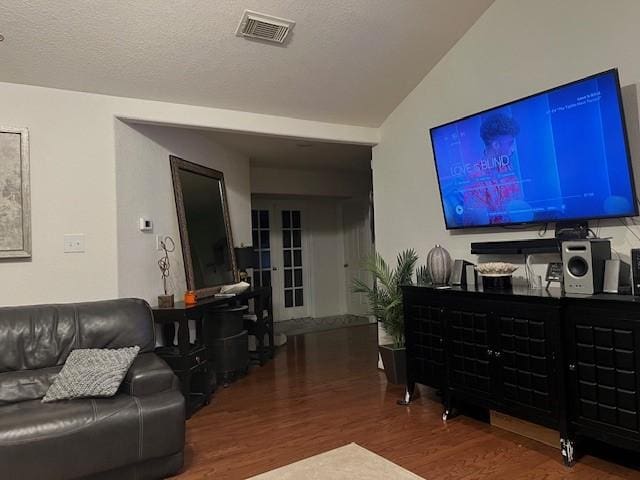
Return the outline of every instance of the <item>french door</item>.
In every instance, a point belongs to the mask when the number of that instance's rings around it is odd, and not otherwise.
[[[273,292],[273,301],[274,317],[276,321],[307,317],[310,303],[309,248],[308,236],[304,227],[305,221],[304,209],[300,202],[285,200],[261,200],[253,200],[252,219],[253,244],[255,252],[254,285],[271,285]]]

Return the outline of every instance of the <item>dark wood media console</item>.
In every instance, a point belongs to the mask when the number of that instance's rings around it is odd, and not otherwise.
[[[561,438],[561,451],[566,465],[574,464],[576,441],[586,437],[631,450],[640,451],[640,298],[605,294],[586,297],[570,297],[553,290],[515,289],[511,292],[487,292],[457,288],[443,289],[409,286],[403,288],[407,355],[407,392],[401,404],[409,404],[417,382],[442,391],[444,408],[443,421],[451,418],[458,405],[472,405],[498,411],[558,430]]]

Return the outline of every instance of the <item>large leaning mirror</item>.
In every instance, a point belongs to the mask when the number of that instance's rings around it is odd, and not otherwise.
[[[205,296],[217,293],[222,285],[238,282],[238,272],[236,267],[223,173],[171,156],[170,161],[186,275],[187,289],[196,291],[198,295]]]

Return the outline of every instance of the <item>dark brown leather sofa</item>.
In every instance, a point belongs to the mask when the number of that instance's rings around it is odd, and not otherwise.
[[[155,338],[152,314],[147,302],[135,299],[117,300],[74,304],[0,308],[0,478],[20,480],[74,479],[78,478],[103,479],[158,479],[172,475],[182,469],[185,429],[184,399],[180,392],[177,379],[167,365],[153,353]],[[71,351],[78,348],[122,348],[136,345],[141,349],[118,393],[112,398],[74,400],[43,404],[41,399]]]

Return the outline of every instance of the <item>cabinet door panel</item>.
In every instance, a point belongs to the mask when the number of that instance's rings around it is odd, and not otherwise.
[[[574,425],[625,435],[633,434],[636,438],[640,435],[638,381],[639,360],[637,352],[640,330],[636,319],[631,319],[625,313],[616,314],[615,310],[593,308],[587,309],[574,307],[568,310],[567,332],[569,351],[569,377],[572,394],[573,407],[570,411]]]
[[[556,378],[555,353],[557,341],[557,329],[558,315],[555,309],[544,312],[536,312],[528,315],[520,309],[510,309],[519,312],[517,316],[501,314],[496,314],[498,331],[497,336],[498,343],[497,354],[500,360],[497,368],[502,381],[502,392],[501,401],[507,408],[511,407],[539,416],[557,418],[558,413],[556,400],[557,383]]]
[[[441,388],[444,371],[443,327],[439,307],[411,303],[408,309],[409,318],[407,324],[409,328],[407,342],[408,353],[414,378],[416,382],[436,388]]]
[[[449,346],[449,385],[458,391],[465,391],[483,398],[490,399],[492,395],[492,386],[490,368],[490,359],[488,354],[489,344],[490,317],[488,313],[446,309],[446,317]]]

